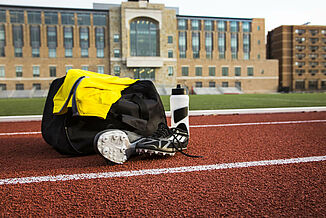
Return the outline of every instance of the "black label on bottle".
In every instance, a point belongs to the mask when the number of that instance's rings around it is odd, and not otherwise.
[[[174,123],[177,123],[183,119],[188,116],[188,107],[182,107],[184,108],[180,108],[176,110],[172,113],[174,113]]]

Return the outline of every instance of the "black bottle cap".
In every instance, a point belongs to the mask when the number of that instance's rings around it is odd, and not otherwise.
[[[177,87],[173,89],[172,90],[172,95],[184,95],[184,89],[183,87],[182,89],[180,84],[177,84]]]

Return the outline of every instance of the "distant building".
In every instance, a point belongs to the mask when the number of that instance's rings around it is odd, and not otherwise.
[[[259,93],[276,92],[278,84],[278,60],[266,60],[265,33],[264,19],[212,17],[179,15],[178,8],[166,7],[162,4],[153,4],[143,0],[123,2],[119,4],[102,4],[94,3],[94,9],[71,9],[40,7],[31,7],[0,5],[0,89],[12,90],[33,89],[48,89],[51,82],[54,78],[64,76],[67,70],[76,68],[125,77],[140,79],[151,79],[157,87],[165,86],[171,87],[179,83],[191,89],[197,87],[237,87],[246,93]]]
[[[269,32],[267,38],[267,58],[275,59],[279,59],[279,91],[292,91],[296,92],[307,91],[311,92],[318,91],[326,91],[326,26],[294,25],[289,26],[281,26]]]

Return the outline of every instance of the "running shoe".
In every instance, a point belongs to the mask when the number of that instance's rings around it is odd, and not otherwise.
[[[94,150],[98,153],[108,161],[108,163],[122,164],[129,159],[129,157],[136,153],[135,145],[143,139],[138,135],[132,132],[126,131],[108,129],[101,132],[96,135],[94,139]]]
[[[188,144],[189,136],[188,132],[182,128],[170,128],[164,123],[160,123],[158,127],[157,131],[155,131],[151,137],[145,138],[140,142],[137,143],[136,148],[136,152],[139,154],[147,153],[151,154],[166,155],[170,155],[172,156],[178,151],[188,156],[188,155],[181,151],[187,149]]]

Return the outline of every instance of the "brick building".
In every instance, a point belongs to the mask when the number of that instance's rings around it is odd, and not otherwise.
[[[0,5],[0,89],[48,89],[50,83],[54,78],[64,76],[67,70],[71,68],[77,68],[120,76],[141,79],[151,79],[157,87],[163,86],[170,87],[180,83],[189,88],[198,87],[237,87],[246,93],[257,93],[276,92],[278,83],[278,60],[266,60],[265,33],[264,19],[212,17],[179,15],[178,8],[171,8],[161,4],[153,4],[145,0],[129,1],[118,4],[102,4],[94,3],[93,9],[71,9],[40,7],[31,7]]]
[[[279,59],[279,87],[280,91],[309,92],[322,91],[326,90],[326,26],[300,25],[292,25],[290,26],[280,26],[269,32],[267,38],[267,57],[273,59]]]

